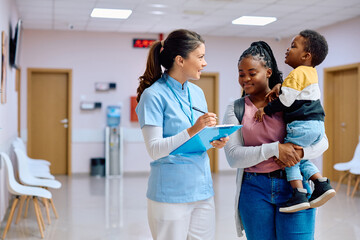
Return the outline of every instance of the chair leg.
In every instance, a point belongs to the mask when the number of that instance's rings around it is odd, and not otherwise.
[[[357,189],[358,186],[360,182],[360,175],[356,177],[358,178],[357,179],[354,187],[353,192],[351,196],[353,198]]]
[[[48,223],[51,224],[50,214],[48,202],[48,199],[44,198],[42,198],[43,202],[45,206],[47,217]]]
[[[53,200],[54,199],[50,198],[50,203],[51,205],[56,218],[58,219],[58,214],[54,205]]]
[[[12,220],[15,210],[17,204],[19,200],[17,196],[14,200],[14,201],[12,205],[8,220],[2,236],[2,239],[5,239],[7,233],[10,228],[10,227]]]
[[[352,178],[352,174],[350,173],[349,173],[348,180],[347,192],[347,196],[351,195],[350,194],[351,182]]]
[[[336,187],[336,192],[338,192],[341,186],[341,183],[346,176],[348,176],[349,172],[347,170],[346,172],[342,172],[339,180]]]
[[[27,216],[29,204],[30,196],[28,196],[26,201],[26,205],[24,214],[24,218],[28,217]]]
[[[19,224],[18,223],[20,219],[24,203],[27,197],[27,196],[24,195],[20,197],[20,204],[18,210],[17,217],[15,223],[15,224]]]
[[[41,238],[44,238],[44,235],[42,225],[40,218],[40,214],[39,213],[40,211],[36,197],[33,197],[33,202],[36,216],[38,224],[39,229],[41,236]]]
[[[45,230],[45,225],[41,210],[39,203],[37,198],[35,198],[36,204],[37,202],[38,210],[39,214],[43,229]]]

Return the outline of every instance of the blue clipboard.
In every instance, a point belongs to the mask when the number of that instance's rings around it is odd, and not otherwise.
[[[241,125],[217,125],[219,126],[211,127],[206,127],[199,132],[176,149],[169,154],[172,155],[181,154],[185,153],[204,152],[213,147],[210,143],[211,142],[230,135],[241,128],[243,126]]]

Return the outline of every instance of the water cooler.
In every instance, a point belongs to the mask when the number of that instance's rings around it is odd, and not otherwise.
[[[107,126],[105,130],[105,173],[106,177],[116,177],[122,175],[123,151],[123,138],[122,129],[120,126],[121,110],[121,106],[107,106]]]

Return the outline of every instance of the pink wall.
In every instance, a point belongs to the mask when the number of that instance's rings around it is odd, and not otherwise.
[[[148,171],[150,159],[147,154],[139,130],[138,124],[129,122],[130,95],[135,95],[137,84],[137,78],[144,72],[147,50],[141,49],[133,49],[131,45],[132,39],[137,37],[156,38],[156,35],[94,32],[59,31],[25,30],[24,35],[21,55],[22,77],[22,114],[26,117],[26,69],[30,67],[43,68],[68,68],[73,69],[73,105],[72,116],[73,120],[72,169],[74,173],[89,172],[89,158],[104,155],[104,147],[101,136],[105,123],[105,110],[107,105],[121,103],[123,107],[122,124],[125,133],[124,154],[124,172],[139,172]],[[218,72],[220,76],[219,103],[221,120],[227,104],[238,97],[240,93],[240,88],[237,82],[237,60],[243,50],[249,46],[251,42],[259,39],[204,36],[206,43],[206,59],[208,63],[205,72]],[[359,48],[354,42],[359,33],[355,26],[359,23],[360,17],[331,27],[319,29],[329,41],[330,51],[327,59],[319,68],[320,82],[322,86],[322,69],[326,66],[340,65],[359,61],[359,56],[353,52],[359,52]],[[292,39],[290,38],[279,41],[272,39],[265,39],[272,47],[279,65],[285,76],[292,70],[283,63],[284,54]],[[104,104],[102,109],[91,112],[82,112],[79,107],[81,99],[92,101],[100,101]],[[118,84],[116,90],[104,93],[94,92],[94,82],[114,82]],[[229,170],[223,151],[221,149],[219,159],[219,170]],[[21,123],[22,129],[22,137],[26,139],[26,120],[24,116]],[[345,45],[350,51],[343,51]],[[317,164],[321,166],[321,158]]]
[[[23,36],[23,40],[21,56],[22,76],[22,124],[22,137],[26,140],[26,68],[69,68],[73,70],[73,84],[72,125],[73,129],[72,160],[72,169],[74,173],[89,172],[89,158],[104,156],[104,148],[103,139],[95,136],[100,136],[105,126],[105,111],[107,105],[121,103],[123,107],[121,124],[124,128],[125,135],[124,150],[124,171],[148,171],[151,160],[148,156],[141,136],[128,140],[129,135],[135,131],[140,132],[138,124],[130,122],[129,108],[131,95],[135,95],[138,82],[137,78],[143,73],[148,50],[132,48],[132,39],[138,37],[156,38],[156,35],[87,32],[59,31],[25,30]],[[237,82],[237,61],[240,54],[254,39],[205,37],[207,49],[206,57],[208,64],[206,72],[220,72],[220,112],[222,116],[226,106],[229,102],[239,96],[240,88]],[[103,103],[102,109],[93,111],[81,111],[79,106],[81,99],[92,101],[99,101]],[[94,82],[117,82],[117,90],[101,93],[94,91]],[[269,43],[273,46],[280,59],[283,55],[281,42],[269,39]],[[229,169],[222,151],[221,153],[219,170]]]

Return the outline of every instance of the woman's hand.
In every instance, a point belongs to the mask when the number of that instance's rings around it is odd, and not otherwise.
[[[191,127],[187,129],[189,136],[191,137],[193,136],[205,127],[207,126],[211,127],[216,125],[216,114],[214,113],[208,112],[198,118],[195,124]]]
[[[220,140],[215,140],[211,142],[211,145],[216,148],[220,149],[224,147],[228,141],[229,140],[229,136],[226,137],[218,139]]]
[[[267,102],[270,102],[274,100],[279,97],[280,90],[281,86],[281,83],[279,83],[275,85],[270,92],[266,94],[265,98]]]
[[[284,167],[289,167],[293,166],[297,163],[300,162],[301,159],[298,153],[297,152],[299,149],[299,154],[301,150],[302,152],[302,147],[295,145],[291,143],[287,143],[281,144],[279,142],[279,161],[280,161],[286,166]]]

